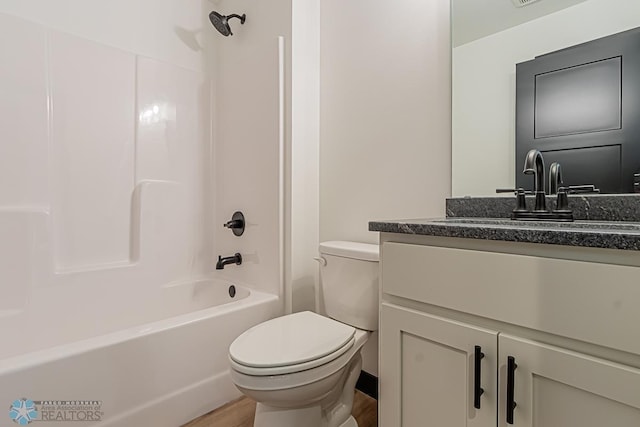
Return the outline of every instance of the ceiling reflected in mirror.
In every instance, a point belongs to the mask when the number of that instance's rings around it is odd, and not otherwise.
[[[454,24],[452,30],[452,43],[454,47],[473,41],[561,10],[588,0],[538,0],[534,2],[521,2],[517,0],[452,0],[452,18]],[[524,4],[518,7],[514,4]]]

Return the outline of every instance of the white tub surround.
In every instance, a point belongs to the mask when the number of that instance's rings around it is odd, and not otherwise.
[[[95,318],[95,323],[110,323],[112,332],[54,346],[28,353],[0,359],[0,402],[9,405],[17,399],[25,397],[37,402],[54,400],[88,400],[101,402],[99,421],[88,425],[127,427],[137,425],[177,427],[241,395],[229,378],[227,351],[232,340],[245,330],[280,313],[280,302],[276,296],[236,287],[236,296],[232,298],[228,295],[229,281],[200,281],[160,289],[158,298],[150,296],[144,304],[155,305],[157,320],[123,325],[136,317],[123,305],[121,324],[116,326],[111,320]],[[31,341],[37,342],[61,330],[43,320],[38,328],[26,334]],[[81,322],[76,322],[77,329],[71,323],[66,331],[68,337],[87,335]],[[57,425],[75,425],[71,421]],[[37,420],[43,420],[41,412]]]

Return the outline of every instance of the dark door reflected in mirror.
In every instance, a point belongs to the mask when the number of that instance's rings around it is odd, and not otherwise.
[[[559,162],[562,166],[565,187],[592,185],[602,193],[634,193],[634,175],[640,173],[640,106],[636,99],[640,92],[640,29],[633,29],[547,54],[516,65],[516,155],[514,160],[516,168],[530,149],[540,150],[548,164]],[[530,181],[516,170],[516,186],[527,189]]]

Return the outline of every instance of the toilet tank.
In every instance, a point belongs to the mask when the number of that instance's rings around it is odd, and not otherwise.
[[[379,245],[341,241],[328,241],[320,244],[319,249],[321,259],[320,266],[320,285],[319,294],[323,301],[326,315],[334,319],[360,329],[373,331],[378,329],[379,292],[378,288],[379,268]]]

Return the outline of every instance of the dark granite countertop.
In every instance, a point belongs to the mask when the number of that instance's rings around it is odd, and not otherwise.
[[[369,222],[369,231],[462,238],[532,243],[640,251],[640,195],[616,195],[614,196],[573,196],[571,200],[577,220],[569,223],[546,221],[513,221],[508,218],[515,203],[515,198],[503,197],[467,198],[447,199],[447,218],[380,221]]]
[[[513,221],[506,219],[468,218],[443,218],[441,219],[424,219],[389,221],[373,221],[369,223],[369,230],[373,231],[446,237],[492,240],[560,245],[630,250],[640,250],[640,223],[602,222],[578,221],[571,223],[567,223],[540,221]]]

